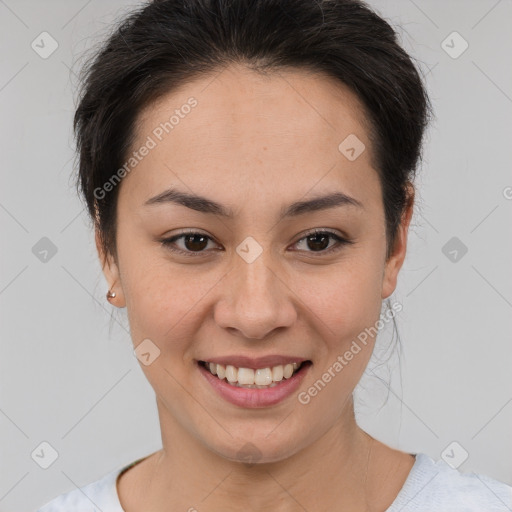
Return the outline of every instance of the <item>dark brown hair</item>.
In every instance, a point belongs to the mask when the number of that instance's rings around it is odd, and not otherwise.
[[[79,164],[77,185],[100,235],[104,251],[116,255],[116,209],[119,186],[100,196],[97,192],[123,164],[133,142],[134,128],[139,113],[152,102],[175,88],[231,63],[241,63],[256,71],[267,72],[291,67],[324,73],[349,87],[364,106],[381,186],[385,212],[388,256],[391,252],[404,210],[408,203],[407,184],[412,181],[421,152],[422,137],[430,115],[429,100],[418,72],[410,57],[402,48],[392,27],[360,0],[160,0],[144,5],[123,18],[83,72],[80,99],[74,118]]]

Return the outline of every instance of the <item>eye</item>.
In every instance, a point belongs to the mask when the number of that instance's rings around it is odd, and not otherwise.
[[[344,245],[351,244],[355,242],[328,230],[315,229],[296,242],[296,245],[304,241],[305,241],[307,247],[313,248],[313,250],[305,252],[319,252],[325,254],[335,252],[343,248]],[[335,241],[335,243],[329,247],[329,241],[330,239]]]
[[[159,240],[160,243],[167,249],[183,255],[193,257],[202,255],[212,238],[205,234],[194,231],[188,231],[177,235]],[[305,241],[308,246],[313,248],[313,250],[304,252],[319,252],[324,254],[338,251],[345,245],[354,243],[354,241],[342,237],[332,231],[317,229],[308,233],[294,244],[295,245]],[[176,246],[176,242],[182,239],[184,248],[180,248]],[[329,247],[329,240],[335,240],[334,244]]]
[[[187,231],[169,238],[159,240],[163,246],[173,252],[193,257],[200,255],[204,252],[203,250],[207,245],[209,240],[212,240],[211,237],[199,232],[191,231]],[[184,249],[176,247],[175,242],[183,238]]]

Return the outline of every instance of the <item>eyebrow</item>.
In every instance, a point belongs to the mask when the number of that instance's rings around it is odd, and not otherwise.
[[[147,205],[174,203],[202,213],[218,215],[227,218],[232,218],[236,215],[233,210],[208,198],[174,189],[169,189],[147,200],[144,204]],[[349,206],[364,209],[363,204],[356,199],[341,192],[336,192],[330,194],[318,197],[305,201],[299,201],[282,208],[280,214],[279,219],[299,216],[308,213],[343,206]]]

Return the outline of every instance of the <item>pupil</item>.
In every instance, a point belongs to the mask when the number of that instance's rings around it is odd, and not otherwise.
[[[193,251],[196,250],[200,250],[205,248],[207,244],[206,238],[204,235],[198,234],[190,234],[185,237],[185,244],[187,248],[188,249]],[[194,244],[197,244],[197,240],[196,242],[192,242],[192,247],[190,243],[191,238],[193,240],[197,238],[202,239],[203,243],[199,242],[199,247],[196,245],[194,248]]]
[[[318,244],[313,243],[313,246],[317,245],[317,248],[321,250],[326,248],[328,245],[329,236],[328,236],[324,234],[313,234],[308,237],[308,242],[310,242],[315,239],[321,238],[322,242],[326,242],[328,243],[320,243],[320,247],[318,247]],[[310,248],[312,248],[311,245]]]

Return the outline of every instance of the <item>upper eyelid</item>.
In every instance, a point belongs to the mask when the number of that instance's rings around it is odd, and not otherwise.
[[[308,236],[316,234],[321,234],[326,233],[334,235],[349,241],[349,238],[342,233],[338,233],[330,228],[312,228],[301,235],[297,240],[297,242]],[[177,239],[182,236],[193,234],[201,235],[206,237],[215,242],[215,238],[206,233],[199,230],[187,230],[182,232],[172,235],[168,237],[163,237],[162,240],[168,240]]]

